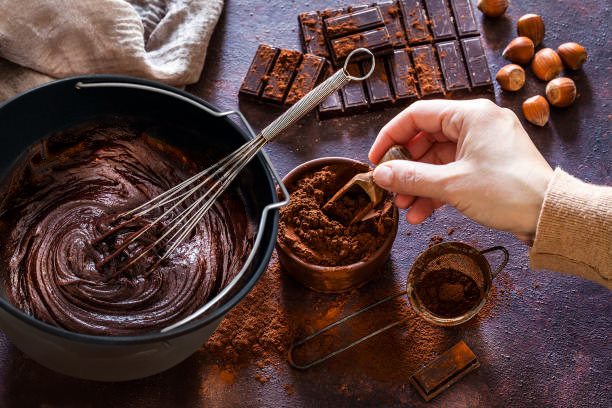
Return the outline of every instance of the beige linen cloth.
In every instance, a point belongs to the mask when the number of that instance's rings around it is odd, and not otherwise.
[[[208,44],[223,7],[223,0],[0,0],[0,102],[20,92],[54,79],[83,74],[103,73],[131,75],[160,81],[175,86],[183,86],[197,81],[202,71]]]

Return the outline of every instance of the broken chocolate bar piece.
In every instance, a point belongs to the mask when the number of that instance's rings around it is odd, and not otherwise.
[[[382,16],[378,8],[374,7],[370,7],[368,8],[328,18],[324,20],[325,28],[327,35],[330,39],[347,36],[352,34],[369,30],[383,25],[384,23]]]
[[[313,89],[321,80],[328,65],[327,60],[322,57],[309,54],[303,54],[299,51],[275,48],[268,45],[262,44],[258,49],[239,91],[240,95],[252,98],[260,101],[289,106],[295,103]]]
[[[288,92],[296,70],[302,58],[302,54],[298,51],[282,49],[279,54],[273,67],[268,76],[268,82],[262,94],[262,100],[282,104]]]
[[[468,73],[473,88],[486,87],[492,87],[492,81],[486,57],[479,36],[478,37],[466,38],[461,40],[463,51],[465,56]]]
[[[403,47],[407,45],[404,29],[401,20],[399,7],[395,1],[386,1],[376,4],[384,21],[384,24],[387,29],[390,36],[390,42],[394,48]]]
[[[299,67],[296,74],[286,99],[285,100],[285,105],[290,106],[294,104],[302,98],[319,83],[326,70],[327,62],[324,58],[310,54],[305,54]]]
[[[423,45],[412,48],[412,54],[422,97],[440,93],[444,93],[444,89],[441,80],[440,72],[437,60],[435,56],[433,47],[430,45]]]
[[[396,50],[389,58],[390,79],[393,87],[396,101],[419,98],[413,69],[408,50],[405,49]]]
[[[480,364],[476,356],[468,346],[462,341],[461,341],[426,366],[410,377],[410,381],[424,399],[429,401],[451,386],[467,374],[480,366]]]
[[[250,97],[259,98],[267,82],[267,75],[270,70],[279,51],[277,48],[262,43],[258,48],[247,73],[242,84],[239,92]]]
[[[450,39],[452,39],[456,37],[452,16],[446,0],[424,0],[429,16],[430,21],[431,21],[433,37],[435,41]]]
[[[335,39],[331,41],[332,56],[336,66],[341,66],[344,62],[347,56],[354,50],[358,48],[367,48],[373,53],[377,55],[383,54],[392,51],[389,34],[385,26],[380,28]],[[364,53],[356,56],[356,60],[370,58]]]
[[[437,43],[435,44],[440,61],[441,70],[445,85],[446,91],[455,91],[467,89],[469,88],[469,82],[459,44],[457,41],[449,41],[447,42]]]
[[[405,26],[405,31],[410,45],[428,42],[433,40],[428,27],[425,11],[420,0],[400,0],[398,2]]]
[[[317,11],[311,12],[299,13],[298,20],[300,24],[304,48],[307,53],[313,54],[325,58],[329,58],[330,56],[325,36],[323,32],[323,20]]]
[[[341,91],[344,103],[344,112],[349,113],[360,113],[368,110],[368,100],[365,93],[362,82],[356,81],[351,81],[341,89]],[[362,76],[359,65],[354,62],[348,65],[349,74],[356,76]]]
[[[459,37],[478,35],[478,28],[472,5],[470,0],[451,0],[451,4],[453,11],[455,23]]]
[[[371,76],[365,81],[368,92],[370,107],[374,109],[388,107],[394,102],[394,97],[390,85],[384,60],[380,57],[376,57],[376,62],[374,70]],[[370,63],[363,63],[363,73],[370,69]]]

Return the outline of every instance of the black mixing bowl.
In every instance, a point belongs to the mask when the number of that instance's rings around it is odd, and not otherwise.
[[[244,200],[250,220],[257,230],[257,235],[250,258],[250,265],[245,265],[231,289],[215,302],[209,304],[208,311],[197,318],[168,331],[121,337],[94,336],[71,332],[40,321],[16,308],[5,299],[4,287],[0,291],[0,327],[17,347],[39,363],[59,372],[82,378],[107,381],[118,381],[139,378],[160,372],[179,363],[199,348],[213,332],[225,314],[251,290],[267,266],[274,247],[278,221],[278,207],[283,204],[277,202],[276,185],[278,178],[264,153],[259,153],[240,174],[234,183]],[[219,110],[207,103],[183,91],[154,82],[133,78],[113,76],[83,76],[53,82],[19,95],[0,106],[0,181],[4,178],[14,162],[31,144],[55,132],[84,123],[111,118],[135,120],[185,130],[169,134],[168,143],[190,152],[215,151],[219,153],[219,159],[240,146],[252,136],[227,117],[218,115]],[[93,83],[102,87],[90,87]]]

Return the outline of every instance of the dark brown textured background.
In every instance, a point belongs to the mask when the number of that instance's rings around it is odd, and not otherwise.
[[[260,368],[245,360],[246,367],[225,378],[204,348],[179,366],[154,377],[122,384],[103,384],[72,379],[44,369],[20,353],[0,333],[0,407],[78,407],[267,406],[284,407],[429,406],[452,407],[477,406],[550,407],[608,406],[612,405],[612,341],[612,294],[605,289],[587,281],[546,271],[530,271],[525,246],[511,235],[478,226],[448,207],[420,226],[401,224],[388,269],[380,279],[358,291],[342,297],[342,314],[403,287],[408,268],[434,235],[470,242],[482,248],[501,243],[511,250],[511,263],[498,279],[488,305],[475,320],[457,329],[435,329],[413,319],[360,348],[306,373],[292,371],[282,358]],[[549,125],[542,129],[526,124],[530,136],[553,166],[560,166],[587,181],[612,184],[610,77],[612,67],[608,24],[612,21],[609,0],[520,1],[514,0],[505,18],[485,21],[477,11],[493,76],[504,62],[500,55],[507,42],[515,36],[515,20],[524,13],[539,13],[544,17],[547,29],[544,44],[553,48],[566,41],[580,41],[590,53],[583,71],[570,74],[576,81],[580,95],[575,105],[565,110],[553,110]],[[229,0],[213,39],[201,81],[188,90],[224,109],[241,107],[256,128],[261,128],[275,116],[266,108],[238,102],[237,92],[258,43],[267,42],[277,47],[299,48],[297,12],[350,4],[346,1]],[[310,116],[266,149],[275,165],[283,175],[300,163],[318,157],[335,155],[367,160],[367,152],[380,127],[400,110],[394,110],[321,122]],[[481,368],[426,405],[408,383],[408,375],[460,339],[464,339],[481,359]],[[296,324],[310,316],[326,316],[326,306],[339,298],[312,294],[284,276],[274,288]],[[502,94],[496,89],[496,101],[520,114],[520,103],[527,97],[543,92],[545,85],[530,74],[526,88],[517,94]],[[255,376],[263,376],[269,380],[262,384]],[[373,324],[383,316],[372,315]],[[456,229],[450,238],[448,228]],[[335,308],[328,318],[335,319]]]

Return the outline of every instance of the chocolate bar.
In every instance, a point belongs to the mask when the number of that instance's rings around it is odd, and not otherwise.
[[[267,82],[267,74],[270,70],[274,62],[279,51],[279,49],[265,44],[261,44],[258,49],[253,59],[246,76],[244,79],[240,89],[240,94],[248,95],[256,98],[260,97]]]
[[[419,84],[422,97],[442,93],[444,93],[444,89],[441,80],[440,72],[437,60],[435,56],[433,47],[430,45],[423,45],[412,48],[412,55]]]
[[[390,86],[390,83],[385,65],[385,60],[377,56],[374,70],[369,78],[367,78],[365,82],[369,97],[370,107],[374,109],[388,107],[394,102],[394,96]],[[365,62],[362,67],[363,71],[370,69],[370,64]]]
[[[439,57],[442,74],[445,84],[446,91],[455,91],[467,89],[469,88],[469,82],[459,44],[457,41],[447,41],[449,42],[436,43],[435,45]]]
[[[425,11],[420,0],[399,0],[398,4],[399,4],[405,26],[405,31],[410,45],[429,42],[433,39],[429,30]]]
[[[492,85],[492,81],[486,57],[479,37],[474,37],[470,38],[461,39],[461,43],[466,61],[467,70],[469,75],[472,88],[488,87],[489,89]]]
[[[407,42],[403,26],[401,21],[400,10],[396,1],[386,1],[376,4],[384,21],[384,24],[390,36],[390,41],[393,48],[406,47]]]
[[[472,5],[470,0],[452,0],[450,1],[453,11],[455,23],[459,37],[474,36],[479,34],[477,24]]]
[[[352,83],[338,93],[327,98],[319,107],[319,118],[326,118],[408,103],[413,100],[452,92],[456,96],[458,91],[476,91],[492,89],[492,81],[479,35],[477,20],[470,0],[385,0],[378,3],[337,9],[331,9],[300,14],[299,19],[304,41],[305,50],[330,59],[336,69],[340,69],[349,53],[359,47],[369,48],[376,56],[377,66],[372,76],[361,84]],[[361,65],[362,73],[368,70],[364,61]],[[356,56],[367,60],[367,55],[361,54]]]
[[[296,103],[318,84],[324,73],[327,66],[327,62],[324,58],[309,54],[305,54],[295,76],[285,102],[285,106],[290,106]]]
[[[431,22],[433,37],[435,41],[450,39],[452,39],[456,37],[453,21],[450,10],[448,7],[446,0],[424,0],[429,16]]]
[[[337,16],[328,18],[324,20],[325,28],[328,38],[332,39],[347,36],[354,33],[366,31],[384,25],[384,22],[381,13],[377,7],[371,7],[345,14],[341,14]]]
[[[317,85],[323,77],[328,64],[324,58],[310,54],[303,54],[299,51],[275,48],[262,43],[258,49],[240,89],[239,93],[244,96],[278,105],[292,105],[300,99]]]
[[[422,397],[428,402],[466,375],[480,366],[478,359],[469,347],[462,341],[461,341],[426,366],[410,377],[410,381]]]
[[[405,49],[396,50],[389,58],[389,64],[390,78],[396,101],[415,99],[419,97],[417,89],[416,82],[414,75],[414,70],[410,58],[408,50]]]

